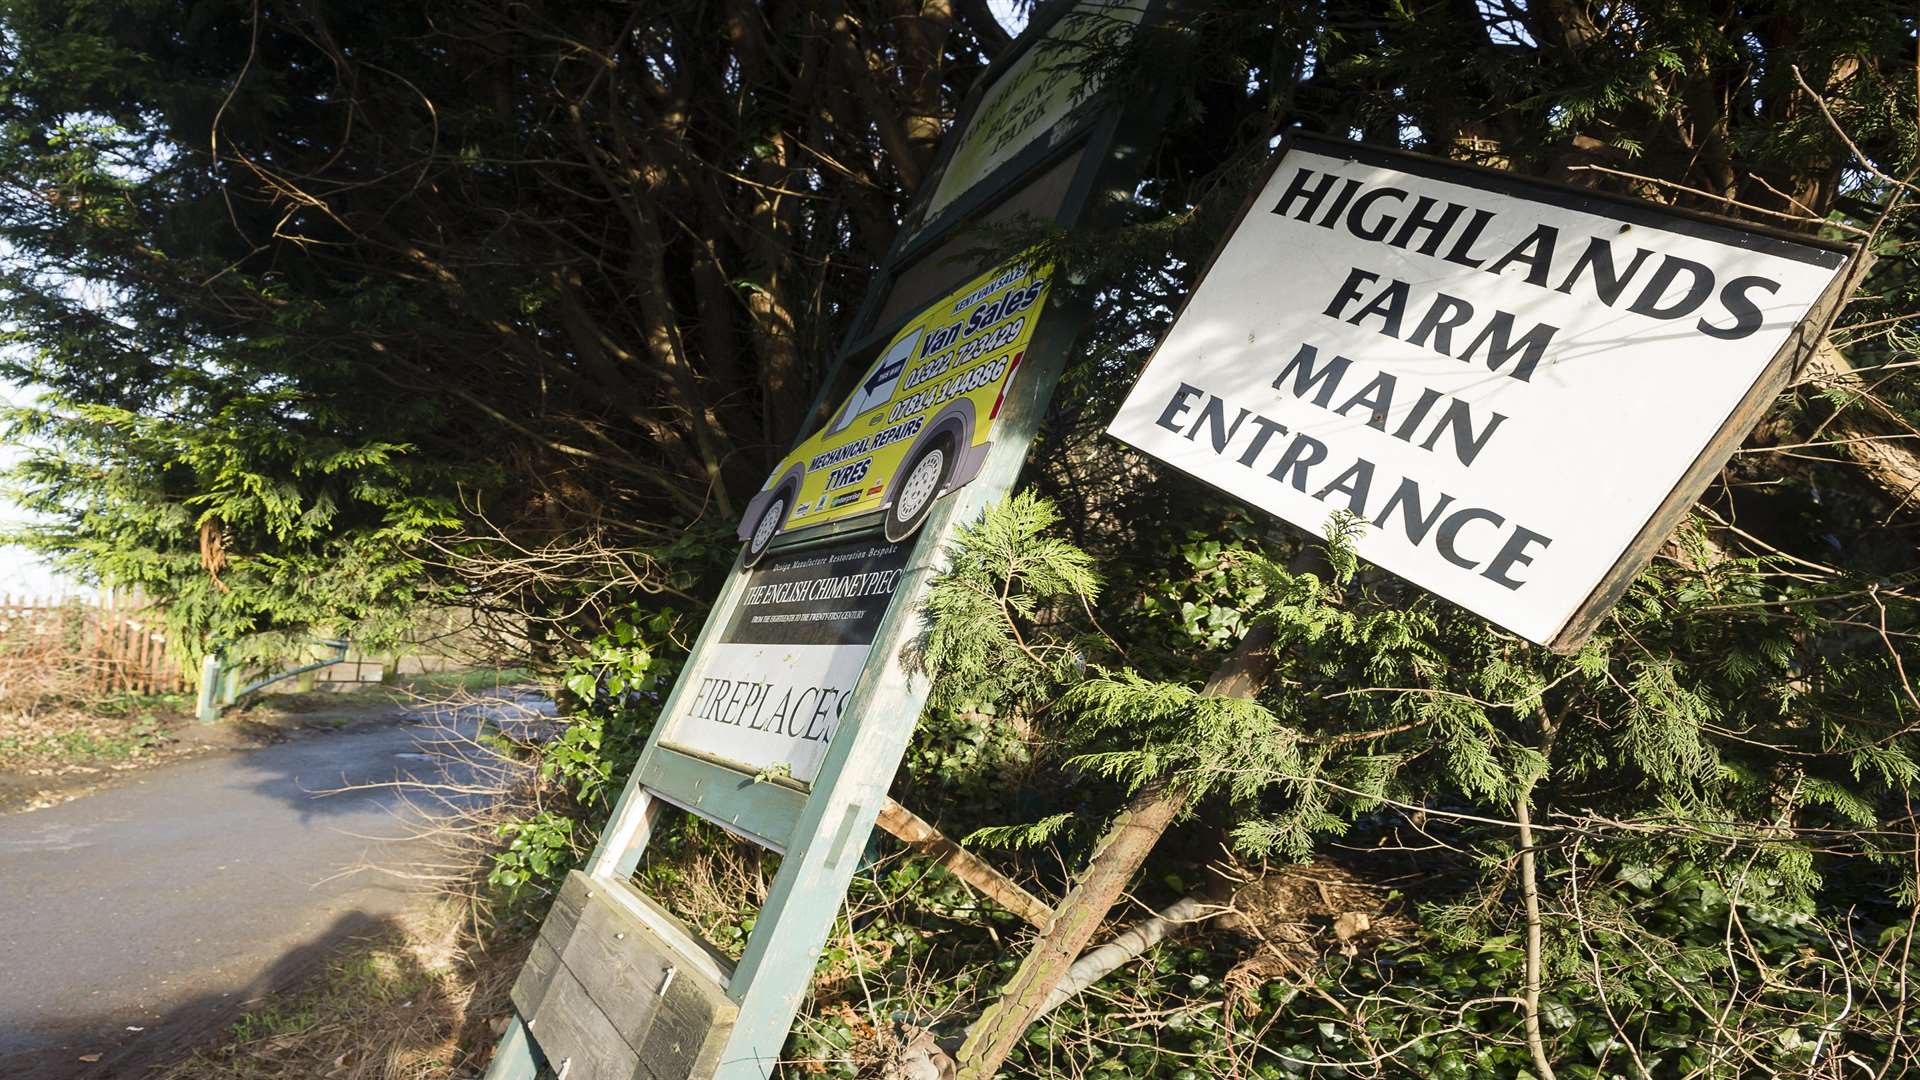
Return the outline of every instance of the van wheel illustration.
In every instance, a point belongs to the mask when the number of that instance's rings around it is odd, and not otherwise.
[[[743,565],[749,568],[758,564],[771,546],[773,540],[783,524],[792,502],[795,489],[790,486],[782,489],[771,498],[762,509],[754,524],[744,551]]]
[[[924,522],[935,500],[951,474],[955,463],[955,452],[951,436],[931,441],[919,450],[905,471],[885,517],[884,532],[887,539],[896,542],[902,541],[913,535]]]

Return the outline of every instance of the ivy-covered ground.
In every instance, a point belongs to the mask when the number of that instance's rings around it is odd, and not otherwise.
[[[1233,887],[1214,912],[1074,999],[1030,1030],[1008,1065],[1009,1075],[1161,1078],[1427,1075],[1448,1078],[1534,1075],[1517,1005],[1525,957],[1521,935],[1448,932],[1466,877],[1446,854],[1411,850],[1385,830],[1353,836],[1353,849],[1297,866],[1229,864]],[[1740,868],[1684,862],[1663,868],[1595,860],[1553,882],[1591,918],[1580,928],[1567,910],[1540,1015],[1559,1075],[1577,1077],[1801,1075],[1849,1061],[1839,1074],[1904,1076],[1909,1062],[1887,1060],[1903,980],[1920,978],[1910,954],[1908,908],[1863,890],[1852,896],[1844,945],[1810,911],[1738,896]],[[817,971],[814,1000],[788,1043],[792,1075],[877,1076],[920,1027],[955,1037],[1015,968],[1030,929],[940,867],[883,839],[874,843]],[[777,863],[711,827],[682,818],[659,834],[637,879],[725,950],[738,956]],[[1182,894],[1210,873],[1199,861],[1168,859],[1156,866],[1114,928]],[[1167,846],[1196,853],[1208,851],[1202,836],[1182,835]]]

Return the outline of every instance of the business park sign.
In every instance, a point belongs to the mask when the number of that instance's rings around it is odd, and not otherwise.
[[[1357,551],[1365,558],[1538,643],[1575,648],[1689,508],[1781,387],[1795,359],[1816,340],[1842,289],[1850,252],[1837,245],[1674,212],[1663,207],[1332,140],[1296,137],[1281,154],[1109,428],[1124,442],[1292,522],[1317,532],[1337,510],[1368,522]]]

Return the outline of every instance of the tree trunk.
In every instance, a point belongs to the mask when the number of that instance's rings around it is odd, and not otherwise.
[[[1839,391],[1862,399],[1837,411],[1814,441],[1831,444],[1831,451],[1855,462],[1898,508],[1910,507],[1920,489],[1920,436],[1896,412],[1872,396],[1873,387],[1830,342],[1822,342],[1804,368],[1803,380],[1824,391]],[[1829,449],[1823,445],[1807,452],[1822,453]]]
[[[1540,1021],[1540,1002],[1543,946],[1536,863],[1530,804],[1533,785],[1529,785],[1515,802],[1520,848],[1520,870],[1526,926],[1523,1011],[1523,1025],[1526,1038],[1540,1080],[1555,1080],[1556,1074],[1545,1046]]]

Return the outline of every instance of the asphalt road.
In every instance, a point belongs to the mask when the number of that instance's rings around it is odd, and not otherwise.
[[[294,982],[327,950],[347,936],[372,931],[417,900],[417,887],[393,875],[354,866],[404,867],[427,854],[407,825],[420,819],[399,791],[388,787],[321,795],[344,786],[440,776],[442,770],[421,742],[447,738],[447,728],[412,717],[348,731],[317,735],[242,753],[157,768],[112,788],[45,810],[0,816],[0,1078],[139,1075],[135,1063],[229,1021],[247,999]],[[452,727],[471,731],[477,724],[465,719]]]

